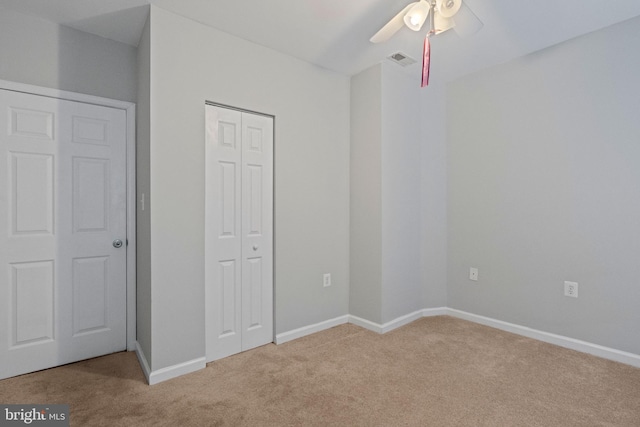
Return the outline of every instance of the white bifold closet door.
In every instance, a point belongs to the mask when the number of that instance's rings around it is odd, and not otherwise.
[[[215,360],[269,343],[273,341],[273,117],[239,111],[206,104],[206,187],[205,232],[206,340],[207,361]]]
[[[126,349],[126,115],[123,110],[0,89],[0,230],[0,379]]]

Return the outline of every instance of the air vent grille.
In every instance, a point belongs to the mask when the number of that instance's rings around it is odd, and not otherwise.
[[[403,53],[399,52],[389,55],[388,59],[404,67],[416,63],[416,62],[417,61]]]

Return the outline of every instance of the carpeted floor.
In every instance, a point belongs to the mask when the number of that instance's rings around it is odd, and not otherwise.
[[[120,353],[14,378],[0,381],[0,403],[66,403],[71,404],[71,426],[160,426],[304,426],[308,425],[373,426],[640,426],[640,369],[598,358],[450,317],[443,316],[422,319],[381,336],[349,323],[278,346],[269,345],[209,364],[206,369],[150,387],[146,384],[135,354]]]

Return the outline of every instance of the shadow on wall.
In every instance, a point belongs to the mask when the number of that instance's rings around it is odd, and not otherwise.
[[[142,29],[149,11],[149,6],[142,6],[113,13],[102,15],[79,21],[67,23],[74,28],[60,25],[58,33],[58,88],[65,90],[131,102],[136,102],[136,56],[137,50],[134,46],[83,31],[90,28],[98,33],[102,29],[124,28],[131,26]],[[140,35],[134,44],[137,45]]]

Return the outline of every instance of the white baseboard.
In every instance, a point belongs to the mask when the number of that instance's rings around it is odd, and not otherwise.
[[[447,308],[445,313],[451,316],[516,334],[556,345],[629,365],[640,368],[640,355],[626,352],[583,341],[518,325],[474,314],[455,309]]]
[[[345,315],[276,335],[275,343],[280,344],[318,332],[346,323],[351,323],[377,333],[385,333],[410,323],[422,317],[428,317],[442,315],[446,315],[448,310],[444,307],[439,308],[423,309],[400,317],[382,325],[353,315]]]
[[[160,369],[155,371],[151,371],[144,353],[138,343],[136,341],[136,353],[146,378],[149,385],[153,385],[165,381],[206,368],[206,361],[205,357],[198,358],[193,360]]]
[[[382,333],[382,325],[353,315],[348,315],[349,323],[354,324],[361,327],[377,333]]]
[[[442,307],[440,308],[434,308],[418,310],[390,321],[383,324],[379,324],[356,316],[350,315],[349,318],[349,322],[374,332],[383,334],[408,324],[422,317],[429,317],[447,314],[447,308]]]
[[[423,309],[422,312],[423,313],[422,317],[431,317],[438,316],[447,315],[447,312],[448,308],[446,307],[441,307],[437,308],[433,308]]]
[[[148,363],[145,355],[142,349],[137,341],[135,343],[135,352],[142,369],[144,374],[147,381],[148,384],[151,370],[150,372],[150,367]]]
[[[377,333],[383,334],[424,317],[447,315],[491,327],[534,339],[629,365],[640,368],[640,355],[626,352],[583,341],[522,326],[446,307],[419,310],[397,318],[384,324],[380,324],[352,315],[345,315],[276,335],[275,343],[280,344],[337,326],[346,323],[351,323]],[[206,358],[204,357],[154,371],[151,371],[147,360],[138,342],[135,343],[135,351],[148,383],[151,385],[206,368]]]
[[[556,345],[640,368],[640,355],[622,351],[583,341],[514,324],[446,307],[419,310],[405,315],[383,324],[376,323],[353,315],[346,315],[277,335],[275,343],[279,344],[317,332],[345,323],[351,323],[377,333],[383,334],[412,322],[423,317],[447,315],[480,324]]]
[[[149,385],[152,385],[171,379],[197,371],[206,368],[206,357],[201,357],[190,361],[167,367],[154,371],[152,371],[149,377]]]
[[[276,344],[280,344],[318,332],[349,322],[349,315],[344,315],[318,323],[279,334],[276,335],[275,342]]]
[[[382,333],[384,334],[388,332],[410,323],[423,317],[444,316],[447,310],[444,306],[439,308],[425,308],[403,316],[401,316],[382,325]]]

